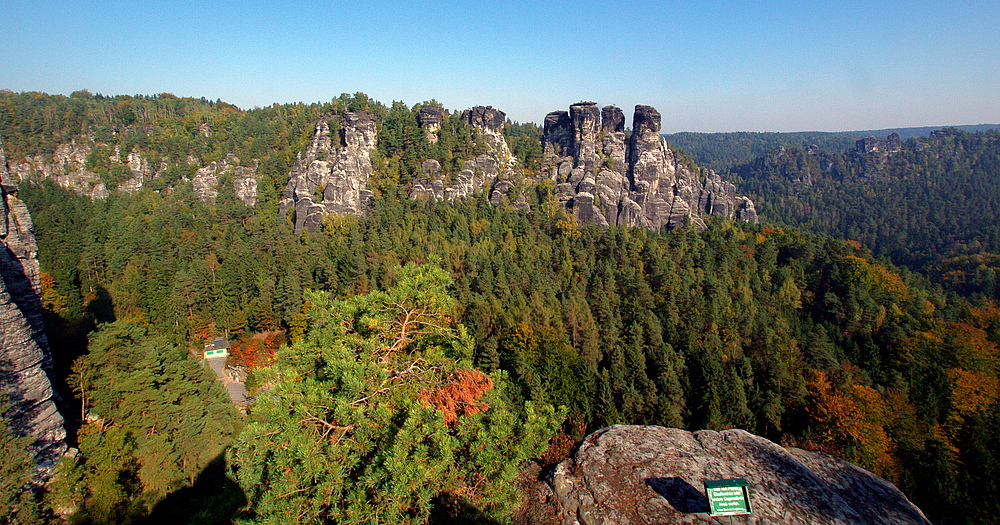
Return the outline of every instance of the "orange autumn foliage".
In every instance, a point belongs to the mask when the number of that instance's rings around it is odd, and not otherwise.
[[[952,405],[953,415],[964,419],[966,417],[982,410],[989,406],[997,397],[1000,387],[1000,380],[986,374],[958,368],[946,371],[952,391]]]
[[[422,389],[418,397],[423,403],[433,406],[443,414],[444,419],[447,424],[452,424],[456,422],[459,416],[469,415],[488,410],[490,405],[479,400],[493,387],[492,379],[477,369],[465,369],[453,372],[449,377],[445,385],[436,390]]]
[[[892,455],[893,443],[885,428],[889,415],[884,398],[873,388],[863,385],[849,383],[838,388],[833,385],[824,371],[810,370],[805,373],[810,402],[806,409],[816,433],[815,440],[821,445],[832,446],[845,452],[846,458],[881,475],[886,475],[897,469]]]
[[[276,353],[280,346],[286,342],[284,332],[275,331],[255,335],[250,338],[246,338],[234,341],[230,345],[229,352],[250,369],[256,369],[270,366],[276,358]]]
[[[50,274],[45,272],[40,273],[41,296],[43,305],[46,310],[62,315],[66,313],[67,305],[67,301],[65,297],[59,294],[56,288],[56,282],[54,277]]]
[[[200,340],[205,341],[209,340],[215,327],[214,323],[204,325],[200,326],[194,329],[193,337]]]
[[[978,328],[985,330],[995,329],[1000,326],[1000,309],[991,304],[987,306],[970,308],[967,313],[967,318],[969,322]]]

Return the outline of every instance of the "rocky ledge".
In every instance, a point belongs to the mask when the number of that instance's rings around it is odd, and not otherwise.
[[[673,524],[718,523],[709,513],[703,483],[707,480],[743,478],[749,483],[752,514],[735,517],[738,523],[799,524],[930,524],[927,518],[894,485],[857,466],[824,454],[783,447],[741,430],[691,432],[654,426],[625,426],[617,425],[597,431],[586,438],[574,456],[558,465],[551,478],[554,497],[562,523],[566,525],[627,524]]]

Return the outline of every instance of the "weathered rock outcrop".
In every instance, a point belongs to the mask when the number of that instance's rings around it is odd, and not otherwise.
[[[60,186],[94,199],[103,199],[109,197],[111,191],[98,173],[87,169],[87,159],[96,148],[106,146],[110,163],[122,163],[131,175],[127,180],[119,181],[114,191],[133,193],[158,177],[168,166],[166,162],[152,159],[136,146],[126,154],[123,163],[118,147],[95,142],[93,136],[81,136],[66,144],[59,144],[51,155],[40,155],[26,158],[10,163],[11,178],[20,182],[39,182],[45,179],[50,179]],[[219,177],[228,176],[238,197],[250,206],[255,203],[257,192],[257,160],[250,165],[241,165],[240,160],[232,155],[228,155],[221,162],[213,162],[197,170],[191,181],[196,192],[203,201],[214,202],[217,195]],[[199,159],[189,155],[186,162],[190,166],[199,165]],[[203,124],[199,129],[202,135],[211,135],[210,128]]]
[[[895,153],[902,150],[902,142],[900,136],[896,133],[892,133],[884,140],[880,140],[873,136],[870,136],[856,141],[856,151],[860,153],[871,153],[876,152],[891,153]]]
[[[86,169],[86,161],[94,146],[93,140],[87,137],[81,137],[66,144],[59,144],[50,157],[40,155],[16,161],[12,159],[9,163],[10,172],[13,179],[20,182],[39,182],[44,179],[50,179],[62,187],[95,199],[105,199],[109,194],[106,186],[98,174]]]
[[[511,152],[503,134],[503,128],[506,122],[506,113],[491,107],[479,106],[463,111],[462,118],[466,123],[478,129],[485,142],[488,153],[466,161],[461,172],[450,181],[446,180],[438,161],[431,159],[424,161],[421,166],[422,176],[413,181],[409,194],[412,199],[430,198],[449,201],[469,197],[481,188],[488,186],[491,190],[490,199],[493,204],[499,205],[513,186],[509,179],[515,158]],[[518,209],[526,209],[528,205],[523,196],[511,203]],[[421,125],[427,134],[428,127],[425,123],[423,107],[418,115]],[[434,122],[432,117],[428,122]]]
[[[500,174],[498,163],[490,155],[482,155],[464,163],[463,170],[449,183],[442,173],[440,164],[437,160],[431,159],[425,160],[421,165],[422,177],[414,180],[409,193],[411,199],[431,198],[448,201],[470,197],[477,190],[493,182]]]
[[[431,144],[436,144],[439,138],[438,133],[440,132],[443,121],[448,116],[448,112],[441,106],[430,105],[421,107],[418,113],[418,124],[424,132],[427,139]]]
[[[544,121],[543,147],[549,176],[556,182],[560,202],[575,215],[579,223],[594,223],[602,226],[615,225],[641,226],[653,228],[680,226],[687,217],[699,228],[704,228],[703,215],[720,215],[756,223],[757,217],[753,202],[736,194],[736,188],[711,170],[689,167],[669,148],[660,134],[662,116],[651,106],[636,105],[632,133],[626,142],[622,110],[612,105],[599,110],[594,102],[580,102],[571,106],[569,111],[549,112]]]
[[[490,106],[478,106],[465,110],[462,114],[462,119],[480,131],[490,153],[500,166],[502,172],[507,173],[514,159],[503,133],[503,129],[506,122],[506,114],[502,111],[495,109]]]
[[[366,112],[346,112],[340,116],[325,116],[317,122],[312,141],[305,152],[301,152],[292,170],[280,205],[281,213],[293,212],[296,232],[306,229],[314,230],[320,227],[324,214],[349,214],[360,215],[368,212],[372,205],[372,192],[366,187],[373,170],[369,156],[376,146],[376,125],[373,116]]]
[[[257,193],[257,173],[258,161],[254,161],[252,166],[242,166],[239,158],[229,153],[221,162],[212,162],[207,166],[197,170],[191,180],[195,192],[202,201],[214,203],[218,194],[219,177],[228,176],[231,181],[235,193],[247,206],[254,206]]]
[[[25,204],[4,189],[10,179],[6,161],[0,148],[0,387],[7,395],[12,406],[4,416],[10,419],[15,433],[38,439],[30,449],[41,473],[50,472],[58,459],[66,450],[64,421],[54,402],[54,394],[48,374],[51,370],[51,357],[45,332],[40,292],[40,272],[32,223]]]
[[[652,426],[613,426],[598,431],[587,437],[573,457],[558,465],[550,480],[562,520],[565,525],[628,524],[671,524],[718,523],[709,516],[703,481],[744,477],[749,482],[752,514],[739,520],[744,523],[815,524],[930,524],[925,516],[892,484],[854,465],[827,455],[792,448],[787,449],[741,430],[691,432]]]

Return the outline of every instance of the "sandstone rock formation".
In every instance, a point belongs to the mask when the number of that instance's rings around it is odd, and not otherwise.
[[[0,148],[0,387],[7,395],[12,407],[4,416],[10,418],[15,434],[37,438],[30,450],[41,473],[50,472],[59,458],[66,450],[64,420],[56,407],[49,374],[51,370],[51,357],[45,332],[41,300],[40,271],[32,223],[25,204],[6,191],[10,177],[4,156]]]
[[[714,214],[751,222],[758,220],[754,206],[748,198],[736,195],[735,187],[710,170],[687,166],[666,144],[660,133],[660,114],[650,106],[636,106],[633,134],[626,140],[625,118],[620,108],[609,106],[599,110],[594,102],[582,102],[571,106],[570,111],[551,112],[545,119],[543,145],[547,162],[547,175],[557,182],[558,199],[582,223],[639,226],[653,228],[678,226],[689,220],[700,228],[706,227],[702,216]],[[369,156],[375,145],[375,127],[372,118],[348,113],[341,119],[325,117],[318,122],[313,141],[300,157],[291,173],[281,206],[283,214],[294,209],[296,231],[318,228],[325,213],[363,214],[371,207],[371,194],[366,185],[372,170]],[[429,158],[422,163],[420,176],[411,182],[409,196],[413,199],[453,200],[469,197],[484,186],[490,189],[490,199],[496,206],[508,202],[507,195],[514,186],[511,177],[515,160],[503,134],[506,114],[489,106],[479,106],[463,111],[461,120],[478,129],[489,153],[466,161],[461,172],[448,179],[438,161]],[[435,141],[447,112],[439,106],[422,107],[416,118],[429,141]],[[339,142],[331,141],[331,124],[341,126]],[[529,207],[523,196],[509,203],[520,210]]]
[[[487,186],[491,188],[490,201],[495,205],[499,205],[513,186],[509,179],[515,159],[503,134],[503,128],[506,122],[506,114],[501,111],[488,106],[477,106],[462,112],[462,120],[476,128],[485,142],[488,153],[466,161],[461,172],[451,181],[446,181],[439,163],[432,159],[427,160],[421,165],[422,175],[414,180],[409,194],[411,199],[432,198],[440,200],[451,200],[468,198],[481,188]],[[527,209],[528,205],[523,196],[511,203],[518,209]],[[429,128],[425,125],[424,110],[429,108],[422,108],[419,115],[420,124],[427,134]],[[426,122],[435,122],[432,118]]]
[[[448,113],[443,107],[439,106],[430,105],[421,107],[418,113],[418,124],[424,132],[427,139],[431,144],[436,144],[439,138],[438,133],[440,132],[441,126]]]
[[[463,169],[449,185],[442,174],[440,164],[437,160],[431,159],[425,160],[421,165],[422,177],[414,180],[409,194],[411,199],[431,198],[451,201],[455,199],[462,199],[470,197],[477,190],[493,182],[500,174],[498,163],[490,155],[482,155],[464,163]]]
[[[490,106],[477,106],[466,110],[462,114],[462,119],[480,131],[490,153],[500,166],[502,172],[506,173],[512,165],[514,158],[503,134],[503,129],[506,122],[506,114],[502,111],[495,109]]]
[[[824,454],[785,448],[741,430],[691,432],[652,426],[613,426],[595,432],[586,438],[574,456],[557,466],[551,481],[561,520],[566,525],[719,523],[709,516],[703,481],[742,478],[749,482],[752,514],[735,518],[740,523],[816,524],[930,524],[927,518],[892,484],[854,465]]]
[[[219,177],[228,176],[231,180],[235,193],[247,206],[254,206],[257,193],[257,173],[258,161],[254,161],[252,166],[242,166],[239,158],[229,153],[221,162],[212,162],[207,166],[197,170],[191,180],[195,192],[202,201],[214,203],[218,194]]]
[[[127,193],[133,193],[141,189],[146,182],[155,176],[150,167],[148,159],[135,146],[126,156],[126,160],[125,164],[133,175],[131,179],[118,184],[117,189]],[[117,145],[111,159],[117,160],[120,157]]]
[[[44,155],[26,158],[19,161],[10,160],[9,165],[10,173],[13,179],[22,182],[39,182],[44,179],[50,179],[60,186],[95,199],[104,199],[110,194],[98,174],[86,169],[86,161],[93,148],[93,140],[88,137],[81,137],[66,144],[59,144],[49,159]]]
[[[896,133],[892,133],[884,140],[880,140],[873,136],[870,136],[856,141],[856,151],[860,153],[871,153],[876,152],[891,153],[895,153],[902,150],[902,142],[900,136]]]
[[[366,187],[373,170],[369,156],[376,146],[376,124],[372,115],[366,112],[346,112],[340,116],[325,116],[317,122],[313,138],[305,152],[300,153],[292,170],[280,206],[281,214],[293,212],[296,233],[304,229],[314,230],[320,227],[324,214],[349,214],[360,215],[366,213],[372,206],[372,192]]]
[[[106,199],[111,192],[99,174],[86,168],[88,156],[98,147],[109,147],[109,160],[113,163],[123,163],[131,175],[128,179],[119,182],[114,190],[126,193],[132,193],[138,191],[168,167],[165,161],[155,161],[136,146],[126,154],[123,162],[117,145],[111,147],[107,144],[96,143],[92,135],[85,135],[74,139],[69,144],[59,144],[51,155],[39,155],[10,162],[11,179],[23,182],[39,182],[45,179],[50,179],[60,186],[93,199]],[[197,170],[192,180],[195,191],[203,201],[213,202],[218,192],[218,179],[227,174],[238,197],[248,205],[255,204],[257,192],[257,160],[250,165],[241,165],[240,160],[232,155],[228,155],[223,161],[211,163]],[[189,166],[199,165],[199,159],[189,155],[186,161]],[[204,124],[200,128],[200,134],[207,136],[211,134],[211,129]]]
[[[653,107],[636,105],[631,136],[626,141],[624,116],[620,108],[609,105],[599,110],[594,102],[580,102],[571,106],[569,111],[549,112],[544,121],[543,149],[545,154],[547,175],[556,181],[559,201],[582,223],[639,226],[654,228],[680,226],[687,217],[699,228],[704,228],[703,215],[719,215],[756,223],[757,217],[752,200],[736,195],[736,186],[723,180],[714,171],[686,166],[676,153],[668,148],[661,134],[661,116]]]

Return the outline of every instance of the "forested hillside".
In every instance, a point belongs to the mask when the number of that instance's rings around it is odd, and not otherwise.
[[[224,103],[160,97],[52,97],[5,94],[38,101],[37,118],[3,121],[0,129],[8,157],[47,154],[36,138],[61,142],[77,133],[107,131],[114,142],[130,135],[141,107],[197,108],[155,121],[146,137],[174,137],[179,160],[192,148],[205,158],[233,153],[260,160],[272,190],[251,207],[221,184],[215,201],[203,201],[183,178],[94,201],[49,182],[20,184],[18,192],[33,214],[43,272],[43,298],[58,373],[81,428],[74,432],[80,458],[65,461],[36,509],[70,513],[77,522],[338,522],[505,522],[518,501],[512,481],[525,460],[551,467],[587,432],[613,423],[654,424],[690,429],[739,427],[780,442],[839,455],[894,481],[926,512],[946,522],[986,522],[1000,510],[994,492],[1000,469],[999,309],[984,296],[967,296],[872,254],[889,246],[878,237],[849,236],[847,241],[785,225],[740,223],[706,217],[707,230],[580,226],[559,204],[554,183],[534,179],[541,157],[537,126],[508,125],[513,153],[523,156],[515,183],[527,206],[491,202],[486,191],[455,202],[406,198],[405,187],[424,156],[475,155],[481,137],[454,122],[450,141],[433,148],[422,140],[416,120],[421,105],[385,107],[360,94],[323,105],[280,106],[243,112]],[[296,234],[290,219],[278,214],[277,193],[318,115],[364,103],[378,118],[380,144],[374,177],[382,187],[369,215],[327,215],[320,229]],[[835,172],[886,199],[900,189],[877,186],[894,163],[923,163],[928,177],[914,187],[947,186],[934,170],[949,172],[956,193],[1000,157],[990,152],[996,135],[948,132],[920,152],[914,140],[899,156],[845,155]],[[789,167],[777,178],[766,164],[739,172],[779,219],[791,223],[766,187],[794,187],[797,200],[830,177],[819,155],[786,151],[775,163]],[[194,357],[208,338],[226,335],[250,373],[247,385],[256,400],[242,416],[227,402],[222,388]],[[136,119],[128,123],[116,112],[103,129],[96,112],[75,129],[59,113],[75,102],[92,109],[128,106]],[[968,192],[967,223],[989,230],[990,197]],[[957,228],[935,231],[939,245],[961,250]],[[913,204],[905,204],[912,232],[930,231]],[[899,247],[921,257],[923,246],[904,237]],[[831,226],[850,212],[844,205],[824,218]]]
[[[296,341],[312,331],[310,289],[346,298],[392,287],[404,262],[430,262],[451,274],[456,319],[469,331],[469,362],[485,373],[503,370],[510,375],[512,399],[568,407],[568,432],[626,422],[704,428],[739,426],[763,435],[832,451],[898,481],[928,510],[949,511],[997,467],[988,438],[995,432],[998,310],[963,305],[915,276],[875,261],[861,246],[776,228],[713,223],[707,232],[578,228],[561,214],[517,213],[476,200],[457,205],[385,201],[370,218],[331,220],[325,232],[293,235],[290,225],[269,215],[230,216],[195,200],[172,202],[150,191],[94,203],[51,186],[26,186],[21,194],[39,213],[36,221],[42,247],[80,236],[80,253],[102,255],[70,263],[82,271],[50,270],[79,279],[63,294],[57,281],[49,293],[55,327],[120,319],[97,334],[127,322],[181,345],[207,330],[239,339],[254,332],[285,329]],[[70,381],[96,358],[94,342]],[[915,481],[926,476],[950,480],[935,488]],[[58,224],[76,205],[77,224]],[[533,204],[545,210],[544,190]]]
[[[1000,135],[997,131],[968,133],[950,127],[927,138],[905,140],[896,151],[854,149],[843,152],[811,151],[799,148],[780,149],[732,170],[742,178],[741,189],[751,195],[758,204],[762,216],[781,223],[860,242],[896,262],[924,272],[962,294],[1000,299],[998,284],[1000,265]]]
[[[683,151],[700,164],[720,172],[724,172],[737,165],[748,163],[756,158],[780,147],[793,148],[812,148],[830,152],[838,152],[852,149],[857,140],[870,136],[882,137],[895,133],[903,139],[928,136],[941,127],[917,127],[862,131],[826,132],[746,132],[710,133],[681,132],[663,135],[669,143]],[[983,124],[962,126],[955,128],[965,131],[974,132],[1000,128],[998,125]]]

